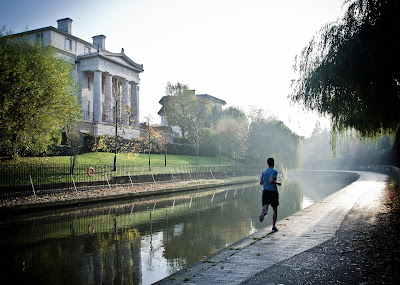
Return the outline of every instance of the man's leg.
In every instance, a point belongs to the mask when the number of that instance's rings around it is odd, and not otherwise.
[[[263,210],[265,210],[265,217],[268,213],[268,207],[269,205],[268,204],[263,206]]]
[[[273,225],[275,228],[277,217],[277,206],[271,208],[273,208]]]
[[[260,222],[261,222],[263,221],[265,216],[267,215],[268,211],[268,204],[264,205],[263,204],[263,208],[261,213],[259,217]]]

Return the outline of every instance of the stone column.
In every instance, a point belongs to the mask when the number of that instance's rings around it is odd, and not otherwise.
[[[135,82],[132,82],[131,87],[131,108],[133,112],[133,126],[137,128],[139,127],[139,88]]]
[[[93,94],[93,121],[96,122],[102,122],[102,106],[101,97],[102,77],[102,72],[100,71],[94,71],[94,75]]]
[[[122,123],[124,126],[128,126],[129,124],[129,115],[130,99],[128,95],[129,87],[129,82],[126,80],[123,81],[122,101],[122,113],[123,111],[122,118]]]
[[[114,124],[114,119],[113,108],[115,105],[115,103],[113,99],[112,88],[112,75],[110,74],[106,74],[105,77],[105,97],[106,113],[107,123],[112,124]]]

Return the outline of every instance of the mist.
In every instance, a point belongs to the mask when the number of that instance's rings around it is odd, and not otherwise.
[[[312,136],[303,140],[301,148],[301,154],[302,160],[300,168],[303,169],[315,169],[338,168],[343,166],[366,165],[388,165],[392,164],[392,145],[390,137],[386,135],[376,139],[371,138],[362,140],[358,138],[354,132],[349,132],[336,140],[336,147],[333,149],[331,142],[331,133],[327,130],[316,132],[314,132]]]

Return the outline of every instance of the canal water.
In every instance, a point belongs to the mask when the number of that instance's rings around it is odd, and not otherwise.
[[[263,223],[259,222],[258,217],[261,210],[261,186],[255,183],[232,187],[210,189],[129,201],[123,201],[47,211],[26,216],[1,217],[0,228],[0,265],[3,280],[9,280],[14,284],[151,284],[202,259],[263,228],[271,226],[271,216],[266,217]],[[356,175],[335,173],[298,172],[282,178],[280,190],[280,205],[278,209],[278,220],[290,215],[339,190],[357,179]]]

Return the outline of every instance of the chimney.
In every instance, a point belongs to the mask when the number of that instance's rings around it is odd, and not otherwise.
[[[107,38],[103,35],[99,35],[91,37],[93,38],[93,44],[98,46],[103,49],[105,49],[105,38]]]
[[[63,31],[69,34],[71,34],[72,24],[72,19],[68,18],[63,18],[65,19],[61,19],[57,20],[58,25],[58,29]]]

